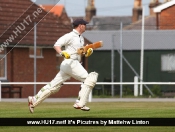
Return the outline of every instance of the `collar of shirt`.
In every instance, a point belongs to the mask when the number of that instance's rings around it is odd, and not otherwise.
[[[73,29],[73,32],[79,36],[81,36],[77,30]]]

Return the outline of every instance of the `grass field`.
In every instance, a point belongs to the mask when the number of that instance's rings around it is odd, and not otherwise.
[[[76,117],[81,118],[79,117],[90,118],[116,118],[131,117],[135,118],[140,117],[154,117],[175,118],[175,103],[169,102],[105,102],[101,103],[93,102],[88,104],[92,111],[86,112],[79,110],[77,110],[72,107],[73,103],[47,103],[45,102],[36,108],[34,114],[29,113],[27,103],[19,102],[21,103],[15,102],[0,102],[0,118],[5,117],[31,118],[38,118],[47,117],[51,118]],[[131,126],[133,127],[127,126],[123,127],[119,126],[95,126],[91,127],[91,126],[86,127],[74,126],[38,126],[9,126],[1,126],[0,128],[0,132],[36,132],[34,131],[41,132],[59,132],[57,131],[64,132],[149,132],[171,132],[175,131],[175,127],[162,127],[164,126],[156,127],[152,127],[148,126],[144,127],[138,126]]]

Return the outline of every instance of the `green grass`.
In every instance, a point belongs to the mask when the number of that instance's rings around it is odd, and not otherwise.
[[[0,118],[8,117],[29,118],[39,118],[46,117],[51,118],[76,117],[81,118],[79,117],[92,118],[117,118],[128,117],[132,118],[143,117],[155,117],[175,118],[175,103],[169,102],[109,102],[99,103],[91,102],[93,103],[88,103],[88,105],[91,109],[92,110],[88,112],[80,111],[82,110],[77,110],[72,107],[73,103],[43,103],[35,109],[35,111],[33,114],[29,113],[27,103],[19,103],[15,102],[11,103],[7,102],[0,102]],[[19,126],[21,127],[13,126],[8,127],[6,126],[1,126],[0,128],[0,132],[35,132],[35,131],[40,132],[40,131],[45,132],[59,132],[57,131],[64,132],[149,132],[166,132],[175,131],[175,127],[152,127],[148,126],[144,127],[134,127],[124,126],[126,127],[116,126],[103,126],[97,127],[99,126],[89,127],[91,126],[86,127],[74,126],[75,127],[69,126],[65,126],[67,127],[61,126],[39,126],[41,127],[33,126]]]

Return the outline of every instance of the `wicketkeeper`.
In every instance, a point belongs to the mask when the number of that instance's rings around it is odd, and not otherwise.
[[[59,91],[62,86],[64,82],[72,77],[77,80],[78,80],[84,83],[81,85],[81,89],[79,93],[79,98],[73,106],[76,109],[80,109],[85,111],[89,111],[91,109],[90,108],[86,106],[89,94],[94,87],[97,81],[98,75],[98,73],[94,72],[88,73],[84,68],[81,63],[81,58],[84,54],[86,56],[84,57],[89,57],[93,52],[93,48],[84,49],[84,39],[82,35],[83,31],[84,33],[86,29],[86,24],[88,24],[88,22],[82,19],[76,19],[73,23],[73,27],[74,27],[73,31],[64,35],[58,39],[56,43],[54,44],[54,48],[60,55],[64,57],[64,59],[61,64],[60,66],[60,70],[59,72],[51,82],[43,87],[35,96],[30,96],[28,97],[29,109],[32,114],[34,112],[34,108],[37,106],[48,97],[52,94],[53,94]],[[65,49],[63,51],[62,48],[64,45]]]

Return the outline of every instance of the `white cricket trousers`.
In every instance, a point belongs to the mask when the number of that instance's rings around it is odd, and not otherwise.
[[[50,85],[49,87],[45,86],[46,87],[48,88],[51,87],[58,85],[60,85],[64,82],[72,77],[77,80],[82,82],[87,78],[88,74],[88,73],[81,64],[78,60],[69,59],[65,59],[61,64],[60,66],[60,70],[58,74],[55,77],[48,85]]]
[[[82,82],[87,78],[88,74],[87,72],[79,62],[78,60],[69,59],[65,59],[61,64],[59,73],[57,74],[53,80],[42,88],[37,94],[38,95],[35,95],[36,100],[38,100],[32,105],[35,107],[39,104],[46,98],[52,94],[58,92],[61,87],[63,83],[64,82],[72,77],[76,79],[77,80],[82,81]],[[81,92],[80,90],[79,95],[80,97]]]

